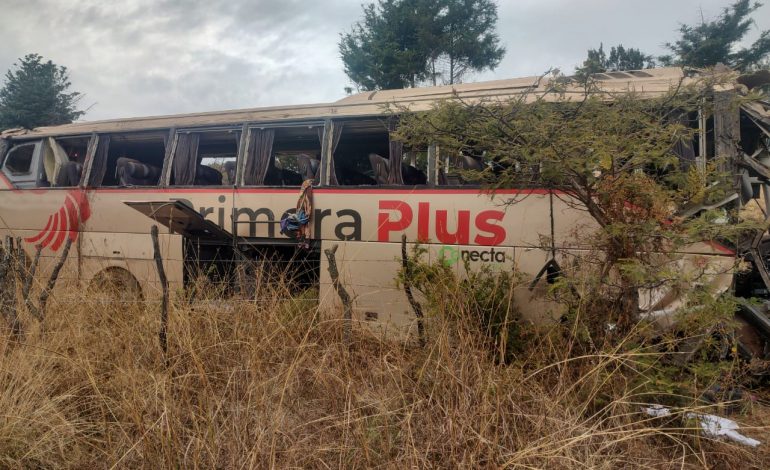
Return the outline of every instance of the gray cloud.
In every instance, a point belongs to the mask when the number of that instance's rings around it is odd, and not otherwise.
[[[86,120],[339,100],[347,83],[337,49],[339,33],[348,30],[361,14],[360,0],[137,0],[122,2],[87,0],[3,0],[0,21],[0,72],[8,69],[17,58],[33,51],[69,68],[74,89],[84,93],[83,107],[91,105]],[[581,62],[587,48],[620,43],[655,54],[664,53],[663,43],[675,38],[679,23],[694,23],[702,13],[706,18],[716,16],[729,0],[649,0],[645,3],[604,0],[500,0],[499,32],[508,52],[499,69],[472,77],[477,80],[533,75],[557,66],[568,72]],[[770,28],[770,6],[765,6],[754,15],[760,28]]]

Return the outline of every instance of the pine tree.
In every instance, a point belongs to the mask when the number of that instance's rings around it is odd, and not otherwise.
[[[346,74],[360,90],[390,89],[410,87],[425,79],[428,74],[427,67],[428,53],[425,48],[420,32],[425,30],[421,23],[424,18],[425,2],[420,0],[380,0],[378,4],[364,5],[364,17],[362,21],[355,24],[352,31],[342,35],[339,47]]]
[[[66,67],[58,66],[51,61],[44,61],[43,57],[37,54],[28,54],[15,65],[16,69],[7,71],[3,87],[0,91],[0,129],[19,127],[31,129],[39,126],[65,124],[71,122],[85,113],[77,109],[77,103],[82,97],[81,93],[68,91],[71,85]]]
[[[586,77],[592,74],[597,73],[632,70],[638,70],[655,67],[655,63],[652,56],[642,53],[639,49],[633,48],[626,49],[622,44],[612,47],[608,58],[601,43],[599,49],[589,49],[587,53],[587,57],[582,66],[577,68],[576,73],[579,77]]]
[[[438,31],[434,40],[438,54],[431,57],[434,62],[443,58],[444,70],[441,74],[447,84],[459,83],[467,73],[474,71],[478,72],[488,69],[494,69],[502,59],[506,50],[499,43],[499,38],[495,30],[498,17],[496,4],[491,0],[444,0],[439,2],[440,7],[439,14],[435,22]],[[439,74],[433,66],[434,78]]]
[[[667,43],[666,47],[674,54],[661,57],[661,61],[666,65],[674,65],[698,67],[707,67],[721,63],[731,68],[742,71],[748,70],[754,67],[770,55],[770,30],[761,31],[759,38],[749,47],[736,50],[737,45],[749,31],[754,22],[749,16],[760,7],[760,3],[753,3],[749,0],[738,0],[713,21],[702,21],[698,26],[680,25],[681,38],[673,43]]]
[[[496,68],[506,51],[499,44],[499,39],[495,30],[497,21],[497,7],[493,0],[379,0],[377,4],[364,5],[364,18],[353,26],[352,31],[341,35],[339,49],[346,73],[358,89],[366,90],[413,87],[425,81],[432,81],[435,85],[440,77],[447,83],[457,83],[469,72]]]

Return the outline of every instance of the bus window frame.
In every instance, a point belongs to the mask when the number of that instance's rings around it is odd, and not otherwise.
[[[91,134],[75,134],[67,135],[51,136],[50,138],[54,139],[57,143],[63,140],[72,139],[89,138],[89,141],[86,147],[86,153],[82,162],[83,167],[78,184],[74,186],[55,186],[51,185],[52,190],[61,188],[68,189],[83,187],[86,180],[85,177],[92,158],[91,154],[94,141],[98,136],[94,133]]]
[[[85,159],[84,166],[80,181],[79,187],[83,188],[88,187],[88,183],[90,179],[91,170],[98,146],[100,135],[94,131],[91,135]]]
[[[245,141],[244,145],[239,147],[238,159],[236,162],[237,167],[236,182],[238,187],[251,188],[261,187],[268,188],[299,188],[299,185],[292,185],[288,186],[280,185],[272,185],[260,184],[250,185],[245,184],[246,175],[245,171],[248,166],[248,160],[250,156],[249,147],[252,131],[256,130],[296,128],[323,129],[323,136],[319,143],[321,150],[321,156],[319,172],[319,180],[318,187],[328,186],[328,178],[324,180],[324,171],[326,154],[324,145],[327,141],[326,124],[330,119],[321,120],[315,119],[314,120],[304,121],[269,122],[259,123],[249,122],[244,124],[243,128],[247,131],[241,135],[241,139]],[[274,158],[274,150],[271,151],[271,157]],[[273,145],[273,149],[275,148],[275,139]]]
[[[427,153],[427,187],[439,187],[439,172],[442,170],[438,164],[440,156],[440,150],[438,145],[436,143],[429,145]]]
[[[99,189],[124,188],[156,188],[163,187],[163,171],[166,164],[168,148],[168,144],[167,135],[165,135],[165,129],[147,129],[134,131],[114,132],[92,133],[89,143],[79,187]],[[98,154],[99,145],[105,137],[110,137],[107,150],[104,157],[108,160],[105,164],[109,163],[109,156],[110,148],[114,143],[116,137],[130,135],[161,135],[164,147],[164,153],[160,176],[157,184],[153,185],[130,185],[126,186],[114,185],[105,186],[103,183],[110,169],[105,169],[105,175],[100,183],[92,185],[89,183],[92,177],[93,170],[95,161]],[[55,138],[65,138],[71,136],[59,136]],[[117,170],[113,166],[113,171]]]
[[[40,187],[41,177],[40,173],[41,165],[42,139],[33,139],[35,140],[9,141],[3,156],[2,157],[2,164],[0,170],[14,187],[25,188],[35,188]],[[28,171],[21,173],[16,173],[7,168],[8,156],[17,149],[26,146],[34,146],[33,151]]]
[[[241,158],[243,142],[243,131],[244,127],[240,124],[198,127],[178,128],[170,128],[166,143],[166,152],[160,178],[159,187],[170,188],[221,188],[238,186],[239,181],[238,172]],[[171,184],[171,177],[174,170],[174,162],[176,158],[176,153],[180,135],[185,134],[203,134],[208,133],[221,132],[233,133],[235,138],[236,150],[235,156],[236,160],[236,168],[235,181],[230,184],[212,185],[183,185]],[[196,164],[200,164],[200,154],[196,154]],[[170,146],[167,142],[171,142]]]
[[[345,185],[338,182],[337,185],[330,185],[330,175],[327,173],[327,179],[321,181],[326,181],[328,186],[333,186],[339,188],[351,188],[376,190],[377,188],[384,189],[402,189],[406,188],[415,189],[428,189],[438,187],[447,187],[438,185],[438,176],[439,166],[436,159],[439,153],[437,145],[433,144],[422,151],[427,151],[427,164],[425,170],[426,182],[423,184],[412,185],[404,183],[396,184],[390,183],[386,184],[360,185]],[[398,117],[377,115],[366,115],[332,120],[332,125],[329,131],[334,132],[334,124],[339,124],[345,126],[349,123],[369,121],[377,121],[381,123],[388,138],[388,155],[380,155],[390,162],[391,158],[390,153],[392,144],[391,137],[391,133],[397,129]],[[325,139],[322,156],[322,169],[328,169],[328,166],[324,164],[331,148],[331,139],[329,139],[328,146]],[[405,146],[402,150],[401,164],[404,164],[403,158],[409,150]],[[433,162],[435,172],[435,176],[431,179],[431,162]],[[335,161],[335,170],[337,169],[339,161]],[[472,188],[467,185],[463,188]]]
[[[0,138],[0,170],[2,169],[7,154],[10,149],[10,143],[8,139],[4,138]]]
[[[353,123],[378,122],[382,125],[383,132],[388,134],[389,148],[390,146],[390,137],[388,129],[388,125],[389,117],[380,115],[366,115],[340,119],[329,119],[330,123],[329,128],[325,128],[324,141],[324,145],[322,148],[322,171],[326,170],[326,179],[327,185],[337,188],[344,188],[369,189],[374,190],[378,188],[400,188],[404,187],[403,185],[353,184],[341,184],[338,179],[337,184],[331,184],[331,172],[332,166],[335,172],[340,171],[342,160],[335,160],[333,165],[329,163],[335,156],[332,152],[333,143],[331,138],[337,125],[342,126],[342,131],[339,144],[345,137],[345,129],[355,129]],[[389,160],[390,156],[389,154],[383,157]]]

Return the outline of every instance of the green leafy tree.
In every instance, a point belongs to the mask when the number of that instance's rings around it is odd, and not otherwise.
[[[498,16],[496,4],[491,0],[379,0],[377,4],[364,5],[364,18],[354,25],[352,31],[341,35],[339,49],[346,73],[358,89],[368,90],[413,87],[425,81],[431,81],[435,84],[441,76],[446,83],[456,83],[468,72],[496,68],[504,54],[504,48],[499,45],[499,38],[495,30]]]
[[[380,0],[377,5],[371,4],[364,6],[364,17],[362,21],[355,24],[352,31],[342,35],[339,45],[339,50],[344,64],[345,72],[359,89],[366,90],[402,88],[413,86],[427,77],[427,52],[424,47],[420,32],[424,30],[421,23],[424,18],[422,2],[415,0]]]
[[[601,43],[599,49],[589,49],[587,53],[587,57],[582,66],[577,68],[576,72],[578,76],[584,77],[596,73],[631,70],[638,70],[655,67],[653,56],[642,53],[640,49],[632,48],[627,49],[621,44],[611,47],[609,56],[607,56]]]
[[[681,38],[674,42],[665,45],[673,54],[660,57],[662,64],[698,67],[707,67],[721,63],[731,68],[742,71],[748,70],[760,63],[770,55],[770,30],[761,31],[759,38],[748,48],[737,48],[739,43],[749,31],[754,22],[750,17],[762,4],[748,0],[738,0],[729,7],[724,9],[722,14],[715,20],[707,22],[703,21],[697,26],[680,25]]]
[[[582,269],[594,264],[597,270],[595,291],[611,302],[596,310],[595,326],[601,330],[609,322],[616,322],[619,327],[628,327],[637,321],[639,289],[656,285],[672,275],[659,255],[676,253],[683,244],[715,236],[699,230],[714,230],[714,225],[697,220],[676,218],[676,208],[707,203],[723,198],[729,181],[714,166],[704,173],[679,153],[683,143],[691,142],[696,128],[681,120],[701,105],[712,84],[706,83],[697,88],[684,87],[658,98],[645,98],[629,92],[614,96],[612,105],[607,104],[607,95],[592,85],[577,87],[556,76],[540,88],[531,90],[505,102],[467,102],[457,99],[442,101],[430,112],[403,115],[397,136],[411,146],[418,147],[437,143],[442,155],[483,155],[487,164],[483,171],[470,172],[466,179],[485,181],[490,190],[528,187],[551,188],[568,195],[596,221],[599,229],[581,242],[595,246],[598,259],[588,262]],[[585,97],[581,100],[573,99],[578,92]],[[737,229],[736,225],[729,225],[725,230]]]
[[[493,0],[440,0],[438,16],[434,22],[433,51],[431,55],[431,74],[434,86],[439,75],[448,84],[460,83],[467,73],[472,71],[479,72],[497,67],[505,54],[505,48],[500,45],[500,40],[495,28],[498,20],[497,5]]]
[[[31,129],[39,126],[65,124],[71,122],[85,113],[77,109],[77,105],[82,96],[81,93],[68,91],[71,85],[66,67],[58,66],[51,61],[44,61],[43,57],[37,54],[28,54],[15,65],[16,69],[7,71],[4,85],[0,92],[0,129],[19,127]]]
[[[621,43],[616,47],[612,47],[610,53],[607,64],[607,69],[610,71],[639,70],[649,68],[653,68],[655,64],[653,56],[642,53],[639,49],[633,48],[625,49]]]

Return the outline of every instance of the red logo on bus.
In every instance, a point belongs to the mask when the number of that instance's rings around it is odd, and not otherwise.
[[[505,212],[496,210],[486,210],[478,212],[473,218],[470,210],[458,210],[454,215],[456,222],[454,232],[449,227],[451,218],[448,210],[432,210],[429,202],[418,202],[416,212],[411,205],[403,201],[393,200],[380,200],[379,204],[378,225],[378,241],[385,242],[390,241],[391,232],[401,233],[413,226],[416,217],[417,240],[427,242],[431,240],[430,226],[433,224],[435,237],[442,244],[456,244],[467,245],[472,242],[477,245],[494,246],[500,245],[506,239],[506,229],[498,224],[504,220]]]
[[[61,208],[56,212],[49,216],[46,226],[36,235],[29,238],[25,238],[25,241],[33,245],[39,245],[44,248],[48,247],[53,251],[58,251],[68,236],[73,243],[77,238],[81,224],[87,221],[90,216],[90,206],[87,198],[85,192],[77,190],[72,190],[67,193],[64,203]]]

